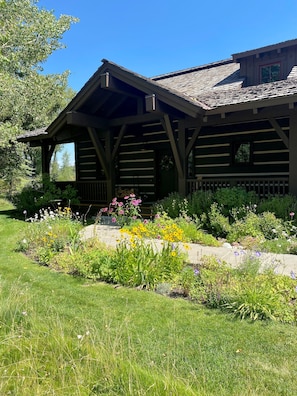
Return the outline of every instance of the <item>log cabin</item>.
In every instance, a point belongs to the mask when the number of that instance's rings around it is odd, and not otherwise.
[[[20,136],[17,140],[42,148],[42,173],[49,173],[51,157],[56,145],[73,142],[75,147],[76,182],[72,182],[77,189],[82,202],[89,203],[106,204],[124,191],[133,191],[145,201],[150,203],[162,198],[173,192],[178,192],[184,196],[196,190],[213,190],[223,187],[238,186],[255,191],[262,197],[272,194],[297,194],[297,39],[235,54],[228,59],[161,75],[151,78],[147,78],[105,59],[102,64],[67,106],[47,128],[32,131]]]

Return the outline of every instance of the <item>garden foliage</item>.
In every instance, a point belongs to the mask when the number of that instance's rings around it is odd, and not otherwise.
[[[186,205],[182,205],[183,211],[174,220],[165,214],[157,214],[153,221],[144,220],[126,221],[127,217],[135,215],[134,209],[140,214],[140,202],[132,195],[126,198],[128,211],[125,212],[125,224],[130,224],[123,227],[123,237],[115,249],[110,249],[96,239],[82,242],[79,233],[82,226],[79,217],[73,214],[69,208],[55,210],[42,210],[32,218],[25,236],[19,243],[19,250],[24,251],[40,263],[56,270],[85,277],[89,279],[156,291],[161,294],[182,296],[205,306],[222,310],[242,319],[259,320],[276,320],[287,323],[297,323],[297,286],[296,275],[292,272],[291,277],[276,275],[273,267],[261,268],[259,251],[235,251],[240,256],[238,268],[233,268],[214,257],[204,257],[199,265],[193,266],[186,263],[186,255],[177,243],[196,242],[216,245],[218,241],[211,235],[200,229],[206,220],[190,217],[185,211]],[[263,247],[268,242],[276,242],[296,233],[292,211],[287,221],[276,217],[272,212],[256,213],[257,204],[231,209],[228,217],[224,215],[221,202],[213,202],[207,215],[209,226],[217,236],[223,234],[230,240],[237,241],[248,237],[250,246],[255,247],[255,241]],[[111,214],[122,216],[116,212],[125,206],[113,199]],[[154,242],[147,243],[146,239],[163,239],[161,248],[157,249]],[[132,212],[128,212],[131,205]]]

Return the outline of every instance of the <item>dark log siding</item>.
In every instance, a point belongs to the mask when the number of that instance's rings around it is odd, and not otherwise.
[[[203,126],[193,147],[194,162],[192,179],[200,180],[219,179],[222,184],[226,180],[230,183],[238,183],[238,179],[243,178],[258,179],[267,177],[272,178],[287,178],[289,174],[289,151],[280,137],[268,121],[260,121],[237,124],[226,124],[219,126]],[[159,163],[163,153],[171,153],[169,138],[161,123],[131,126],[122,140],[114,162],[115,174],[115,190],[133,190],[148,202],[152,202],[160,197],[159,174]],[[90,182],[106,180],[91,140],[86,139],[76,144],[77,171],[77,181]],[[250,142],[252,146],[251,164],[235,164],[232,159],[233,147],[234,142]],[[276,120],[288,138],[289,136],[289,122],[288,118]],[[187,130],[187,143],[189,143],[195,128]],[[178,124],[174,121],[173,128],[176,140],[178,135]]]
[[[234,177],[247,176],[252,177],[267,176],[271,177],[288,176],[289,172],[289,151],[277,133],[267,121],[234,125],[226,125],[218,127],[203,127],[195,145],[195,177],[199,178],[214,177]],[[251,142],[252,146],[252,161],[250,165],[242,164],[234,164],[232,157],[232,145],[236,142]],[[289,132],[288,119],[282,119],[277,121],[287,136]]]
[[[170,147],[169,140],[165,131],[160,123],[154,123],[135,127],[126,134],[121,143],[117,159],[116,182],[116,187],[123,189],[132,189],[146,201],[151,202],[155,200],[157,195],[158,185],[157,179],[158,171],[156,167],[156,152],[160,150],[165,150]]]
[[[91,140],[84,140],[76,143],[76,161],[77,181],[92,181],[101,180],[103,177],[102,169],[99,163],[96,153],[95,149],[92,144]]]

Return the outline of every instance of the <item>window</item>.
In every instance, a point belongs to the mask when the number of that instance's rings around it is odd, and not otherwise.
[[[272,82],[280,80],[280,63],[274,63],[276,64],[272,64],[263,66],[260,67],[260,81],[261,83],[265,83]]]
[[[233,163],[238,165],[241,164],[250,164],[251,162],[251,143],[249,142],[234,142],[233,149]]]

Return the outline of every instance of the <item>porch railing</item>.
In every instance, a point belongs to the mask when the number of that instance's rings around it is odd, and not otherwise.
[[[73,186],[77,191],[78,196],[83,204],[84,202],[88,203],[92,202],[93,203],[102,203],[107,204],[107,181],[74,181],[66,182],[68,181],[62,182],[56,182],[56,184],[59,188],[64,189],[68,185]]]
[[[267,197],[271,195],[283,195],[288,194],[289,190],[289,181],[288,177],[284,177],[280,178],[270,178],[272,179],[264,178],[220,178],[208,178],[187,180],[187,184],[188,194],[200,190],[205,191],[209,190],[214,191],[220,188],[233,187],[235,186],[244,188],[248,191],[255,191],[259,197],[263,198]]]

